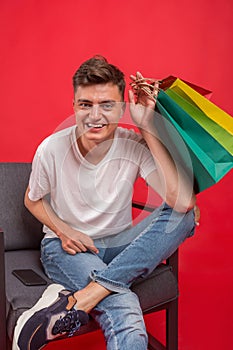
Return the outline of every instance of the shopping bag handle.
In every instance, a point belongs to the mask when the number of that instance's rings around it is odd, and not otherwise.
[[[150,78],[137,78],[132,82],[130,84],[135,94],[137,95],[142,91],[150,98],[154,100],[156,100],[160,89],[159,85],[161,82],[161,81]]]

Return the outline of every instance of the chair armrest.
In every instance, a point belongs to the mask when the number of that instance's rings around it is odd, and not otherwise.
[[[150,212],[153,212],[156,208],[155,206],[146,204],[142,202],[134,200],[132,203],[132,206],[135,208],[143,210]]]
[[[6,302],[5,283],[5,260],[4,253],[5,255],[4,242],[4,235],[2,230],[0,227],[0,316],[1,324],[0,331],[1,347],[2,349],[6,349]]]

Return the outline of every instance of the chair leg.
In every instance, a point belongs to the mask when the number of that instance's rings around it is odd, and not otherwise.
[[[177,299],[171,303],[166,311],[166,349],[169,350],[178,350],[178,299]]]
[[[148,332],[148,350],[166,350],[166,347],[153,336]]]
[[[5,255],[4,246],[4,240],[3,233],[0,228],[0,317],[1,321],[0,334],[1,349],[7,349],[7,345],[6,320],[6,306],[5,287],[5,268],[4,253]]]

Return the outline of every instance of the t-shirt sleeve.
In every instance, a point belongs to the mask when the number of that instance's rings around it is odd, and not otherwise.
[[[28,194],[30,200],[35,201],[36,201],[42,198],[49,193],[50,193],[50,184],[46,162],[44,154],[45,154],[44,149],[44,144],[41,144],[38,148],[35,154],[32,164],[32,170],[30,175],[29,184],[29,188],[30,190]]]

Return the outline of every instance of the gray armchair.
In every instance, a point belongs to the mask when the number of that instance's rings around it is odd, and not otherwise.
[[[24,194],[28,181],[31,169],[31,163],[0,163],[0,274],[0,316],[1,322],[0,329],[1,349],[5,350],[11,348],[12,337],[15,324],[19,315],[35,304],[47,286],[26,286],[17,279],[11,272],[17,268],[31,268],[47,280],[47,284],[52,283],[45,275],[40,262],[40,242],[43,236],[41,224],[28,212],[23,203]],[[132,287],[139,297],[144,314],[150,313],[162,310],[166,310],[166,345],[162,344],[149,333],[149,349],[164,350],[178,350],[178,285],[177,281],[178,275],[178,251],[176,251],[166,262],[157,267],[149,277],[145,279],[139,279]],[[98,329],[98,325],[92,319],[77,335],[89,332]],[[133,205],[138,208],[150,211],[154,209],[149,207],[145,207],[140,203],[134,203]]]

